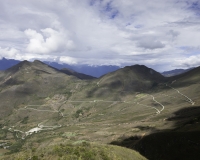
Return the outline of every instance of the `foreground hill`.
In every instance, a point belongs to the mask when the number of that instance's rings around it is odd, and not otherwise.
[[[131,148],[137,150],[149,159],[154,159],[158,157],[161,159],[174,159],[173,155],[169,155],[165,156],[162,151],[167,147],[164,146],[160,147],[158,142],[154,135],[158,135],[160,143],[171,146],[167,152],[170,153],[170,149],[180,151],[180,155],[189,145],[188,140],[199,141],[198,135],[192,140],[187,137],[176,141],[176,145],[170,140],[180,135],[197,135],[193,132],[200,132],[198,109],[200,105],[200,83],[199,70],[198,68],[182,75],[168,78],[164,77],[155,71],[145,66],[137,65],[123,68],[103,76],[98,79],[82,80],[74,76],[63,73],[58,70],[38,61],[30,62],[24,61],[0,74],[0,101],[1,116],[0,123],[0,146],[5,149],[0,149],[1,153],[6,152],[11,157],[30,154],[37,156],[44,154],[44,158],[51,158],[45,153],[53,153],[49,156],[64,158],[63,149],[59,147],[60,143],[67,147],[69,144],[94,143],[98,145],[112,143]],[[105,150],[112,150],[114,155],[118,155],[117,149],[123,151],[121,148],[116,149],[108,145]],[[70,153],[70,155],[80,156],[79,152],[80,146],[72,146],[77,152]],[[58,154],[52,151],[53,146],[56,146],[62,150]],[[198,142],[194,146],[195,153],[199,152],[199,148],[195,146]],[[97,147],[99,151],[97,157],[101,153],[102,148]],[[168,145],[166,139],[166,136],[170,142]],[[90,148],[84,153],[90,153]],[[152,152],[155,148],[157,154]],[[200,158],[197,153],[195,158]],[[181,149],[176,146],[184,146]],[[7,155],[3,154],[0,159]],[[192,155],[188,154],[185,159]],[[128,154],[129,150],[123,152]],[[127,157],[124,159],[132,159]]]
[[[51,146],[47,148],[40,148],[40,150],[36,149],[35,147],[32,151],[32,149],[27,149],[27,151],[21,152],[17,154],[19,155],[10,156],[10,155],[5,157],[5,160],[11,160],[15,159],[26,160],[31,158],[32,159],[40,159],[47,160],[52,159],[79,160],[127,160],[131,159],[138,160],[148,160],[135,151],[125,148],[115,146],[107,145],[92,144],[85,142],[81,142],[83,143],[75,144],[63,144]]]

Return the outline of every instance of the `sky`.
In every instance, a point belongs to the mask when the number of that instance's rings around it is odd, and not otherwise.
[[[186,68],[195,67],[200,65],[200,4],[199,0],[105,0],[0,0],[0,58],[14,59],[19,60],[32,60],[36,59],[46,61],[52,61],[74,65],[84,64],[93,65],[117,65],[122,67],[130,65],[139,64],[145,65],[159,71],[165,71],[178,68]]]

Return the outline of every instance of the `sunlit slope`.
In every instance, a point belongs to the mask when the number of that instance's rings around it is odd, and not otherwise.
[[[33,63],[26,61],[24,61],[15,66],[12,67],[4,72],[0,76],[0,100],[1,102],[0,107],[2,111],[1,113],[1,117],[5,117],[12,112],[13,108],[17,109],[21,105],[23,106],[27,104],[37,104],[43,101],[44,98],[50,97],[57,93],[64,94],[68,96],[72,87],[72,83],[78,79],[73,76],[67,76],[66,74],[62,73],[57,70],[42,63],[38,61],[34,61]]]
[[[38,61],[31,63],[26,61],[4,72],[0,73],[1,83],[1,90],[0,97],[2,102],[0,105],[3,117],[0,122],[1,127],[0,132],[2,143],[8,143],[10,146],[9,151],[13,152],[24,151],[25,147],[29,143],[34,146],[41,147],[54,146],[63,143],[77,143],[85,141],[89,142],[106,143],[132,136],[144,137],[153,133],[176,128],[174,121],[171,121],[178,111],[184,108],[196,107],[200,106],[200,83],[194,83],[190,78],[195,77],[196,82],[200,79],[197,70],[189,76],[166,78],[155,71],[147,67],[138,65],[124,68],[106,75],[98,79],[88,80],[81,80],[73,76],[67,75]],[[193,126],[183,126],[181,121],[181,128],[198,131],[199,127]],[[191,116],[184,121],[192,120]],[[31,131],[38,130],[35,132]]]
[[[6,157],[2,159],[10,160],[17,159],[22,160],[26,160],[31,157],[33,159],[41,159],[46,160],[53,159],[78,160],[128,160],[147,160],[145,157],[141,156],[138,152],[125,148],[115,146],[107,145],[92,144],[85,142],[80,142],[82,143],[72,144],[65,144],[63,143],[59,145],[52,145],[48,147],[33,148],[29,148],[29,147],[23,151],[22,151],[16,155],[8,156],[4,156]]]

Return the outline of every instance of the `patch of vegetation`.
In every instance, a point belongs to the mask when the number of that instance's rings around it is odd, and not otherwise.
[[[55,146],[52,154],[55,154],[65,159],[75,159],[73,160],[79,159],[86,160],[90,159],[91,160],[96,158],[97,156],[99,159],[103,159],[108,160],[109,158],[107,154],[106,155],[106,150],[104,150],[104,148],[100,150],[97,150],[99,149],[95,147],[91,147],[91,145],[89,143],[85,142],[78,146],[74,145],[65,145]]]
[[[6,137],[7,130],[0,129],[0,139],[5,139]]]
[[[26,142],[23,140],[19,140],[14,143],[9,147],[10,153],[8,154],[19,152],[24,144]]]
[[[73,143],[74,145],[81,144],[84,142],[87,142],[84,140],[81,140],[77,141]]]
[[[66,132],[62,134],[62,137],[68,138],[76,136],[76,133],[70,132]]]
[[[75,118],[79,118],[80,115],[83,115],[83,110],[82,109],[78,109],[74,115]]]
[[[27,124],[29,117],[28,116],[24,117],[24,119],[20,122],[23,124]]]
[[[49,159],[68,160],[134,160],[146,160],[146,158],[145,158],[138,153],[129,149],[124,148],[116,146],[107,145],[103,145],[91,144],[87,142],[82,142],[84,143],[74,145],[70,144],[62,144],[53,146],[43,149],[37,150],[33,152],[32,150],[28,151],[27,150],[19,153],[16,155],[9,155],[7,158],[5,155],[5,159],[8,160],[14,159],[19,160],[26,160],[31,158],[31,160],[37,160],[41,159],[45,160]]]

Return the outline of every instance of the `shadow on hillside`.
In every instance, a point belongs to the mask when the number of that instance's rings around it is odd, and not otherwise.
[[[177,159],[186,160],[190,159],[195,160],[200,160],[200,106],[197,107],[190,107],[182,109],[174,113],[174,116],[167,119],[167,121],[174,121],[175,129],[171,130],[164,130],[158,131],[144,137],[138,136],[131,137],[118,141],[111,142],[111,144],[125,147],[130,148],[136,150],[141,154],[150,160],[179,160]]]

